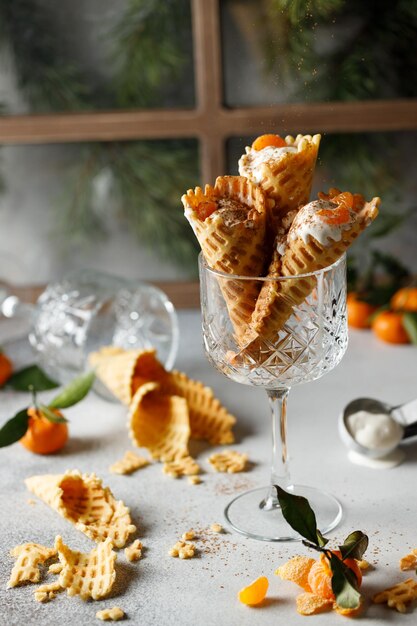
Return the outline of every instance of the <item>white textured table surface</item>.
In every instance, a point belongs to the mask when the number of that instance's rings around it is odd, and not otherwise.
[[[128,477],[110,474],[107,467],[131,447],[126,428],[126,410],[118,404],[110,404],[91,394],[86,400],[66,413],[71,421],[71,441],[59,455],[43,457],[30,454],[18,444],[0,450],[1,492],[0,537],[0,625],[56,625],[71,622],[77,625],[101,623],[94,616],[98,609],[117,605],[124,609],[131,623],[143,626],[236,626],[276,624],[340,624],[346,619],[331,612],[306,619],[295,612],[295,598],[300,590],[292,583],[282,581],[273,574],[276,567],[298,552],[307,554],[307,549],[296,543],[282,544],[258,542],[233,533],[213,536],[201,545],[199,557],[185,562],[168,556],[168,550],[188,528],[204,529],[214,522],[223,523],[223,509],[234,494],[268,482],[270,443],[268,407],[264,392],[229,381],[210,367],[202,350],[199,312],[180,312],[181,342],[176,367],[209,385],[238,420],[236,449],[248,452],[255,465],[249,473],[232,475],[213,474],[206,460],[213,449],[200,444],[193,449],[206,471],[201,485],[191,486],[185,479],[175,480],[163,475],[159,464],[154,464]],[[321,380],[293,389],[289,404],[289,443],[294,481],[322,487],[338,495],[345,509],[341,525],[329,535],[339,543],[353,529],[362,529],[371,537],[368,558],[376,568],[364,577],[364,592],[369,595],[414,573],[398,571],[398,558],[417,546],[417,498],[415,492],[417,473],[417,442],[406,445],[406,461],[396,469],[380,471],[351,465],[337,433],[337,415],[349,400],[361,396],[375,397],[394,404],[416,397],[417,349],[412,347],[391,347],[375,340],[370,333],[351,333],[349,350],[341,364]],[[111,597],[105,601],[88,603],[61,594],[49,604],[38,604],[33,598],[33,585],[5,590],[13,561],[8,554],[12,547],[28,540],[51,546],[57,533],[74,549],[91,550],[93,543],[40,501],[30,506],[23,479],[34,474],[57,473],[76,468],[97,473],[130,508],[145,549],[144,558],[136,564],[127,563],[121,550],[117,564],[117,581]],[[260,575],[268,576],[270,583],[267,602],[259,608],[248,608],[237,602],[236,591]],[[360,624],[390,623],[416,624],[417,609],[403,616],[385,607],[370,605]],[[28,404],[26,395],[0,391],[0,423]],[[2,322],[0,335],[11,332]]]

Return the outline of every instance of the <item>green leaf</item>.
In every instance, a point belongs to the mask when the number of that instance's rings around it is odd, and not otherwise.
[[[67,408],[79,402],[87,395],[91,388],[95,378],[95,373],[92,371],[84,375],[79,376],[69,383],[52,401],[48,403],[49,408]]]
[[[26,432],[28,427],[29,417],[27,413],[28,409],[24,409],[19,412],[12,418],[6,422],[0,430],[0,447],[4,447],[14,443],[23,437]]]
[[[347,558],[362,559],[363,555],[366,550],[368,546],[369,541],[367,536],[361,531],[354,531],[348,535],[344,542],[344,544],[339,547],[343,561]]]
[[[40,405],[39,408],[43,416],[51,422],[56,423],[67,423],[68,421],[64,416],[60,416],[53,412],[48,406],[44,405]]]
[[[307,499],[301,496],[292,495],[284,490],[278,485],[274,485],[277,491],[278,498],[282,511],[283,516],[292,528],[302,536],[316,545],[323,546],[329,541],[317,530],[316,518],[314,512],[311,508]]]
[[[354,573],[349,567],[344,564],[342,560],[332,553],[330,553],[330,567],[333,574],[332,579],[332,589],[335,595],[337,605],[343,608],[354,609],[359,607],[362,597],[358,589],[358,582]]]
[[[404,327],[410,339],[413,344],[417,344],[417,313],[413,312],[405,312],[403,316],[402,321]]]
[[[16,372],[8,379],[7,386],[12,388],[17,391],[39,391],[50,390],[59,387],[59,383],[58,383],[47,376],[43,370],[38,365],[31,365]]]

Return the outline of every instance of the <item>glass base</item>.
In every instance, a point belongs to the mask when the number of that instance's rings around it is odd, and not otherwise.
[[[264,487],[248,491],[240,495],[230,502],[225,510],[225,516],[227,521],[234,530],[248,537],[263,541],[293,541],[302,540],[301,536],[292,529],[283,517],[279,506],[265,506],[265,502],[269,502],[268,495],[271,487]],[[287,492],[307,498],[316,516],[318,529],[324,534],[336,527],[342,517],[342,508],[339,502],[332,495],[315,488],[304,486],[295,485],[286,488]]]

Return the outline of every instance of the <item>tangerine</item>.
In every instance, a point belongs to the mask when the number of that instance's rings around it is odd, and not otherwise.
[[[252,144],[252,148],[257,151],[259,151],[267,147],[286,147],[287,145],[286,141],[277,134],[265,134],[256,138]]]
[[[198,217],[201,221],[203,221],[209,217],[217,208],[217,206],[216,202],[212,201],[203,201],[197,206],[196,210]]]
[[[20,439],[20,443],[27,449],[32,452],[39,454],[50,454],[58,451],[64,446],[68,439],[68,427],[66,423],[57,423],[51,421],[43,415],[39,409],[32,407],[27,410],[29,416],[28,429],[24,436]],[[51,409],[57,416],[62,417],[62,414],[57,409]]]
[[[313,593],[325,599],[334,600],[335,596],[332,587],[332,577],[333,575],[328,558],[324,554],[320,554],[320,559],[313,564],[309,572],[308,578],[308,582]],[[356,577],[359,587],[362,581],[362,573],[355,559],[349,558],[342,561],[348,567],[352,570]],[[332,552],[341,559],[341,553],[337,550]]]
[[[417,287],[403,287],[396,292],[393,296],[390,302],[392,309],[413,312],[417,312]]]
[[[376,336],[383,341],[395,344],[403,344],[410,343],[410,338],[403,325],[403,314],[396,311],[383,311],[374,318],[371,326]]]
[[[260,604],[264,599],[268,590],[269,582],[265,576],[261,576],[254,581],[249,585],[240,590],[238,594],[238,598],[240,601],[242,603],[249,606],[254,606]]]
[[[360,299],[356,292],[349,292],[347,300],[348,325],[354,328],[369,328],[371,324],[369,319],[372,314],[376,311],[376,307]]]
[[[13,372],[13,368],[12,364],[10,360],[4,353],[0,351],[0,386],[4,385],[7,380],[9,379]]]

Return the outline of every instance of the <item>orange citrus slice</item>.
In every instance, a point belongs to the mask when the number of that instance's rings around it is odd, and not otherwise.
[[[252,149],[259,151],[266,147],[286,147],[286,141],[278,135],[274,134],[265,134],[256,138],[252,144]]]
[[[268,588],[269,584],[268,580],[265,576],[261,576],[254,581],[249,585],[245,587],[238,592],[238,598],[240,601],[242,603],[249,606],[254,606],[260,604],[264,599],[266,595]]]

